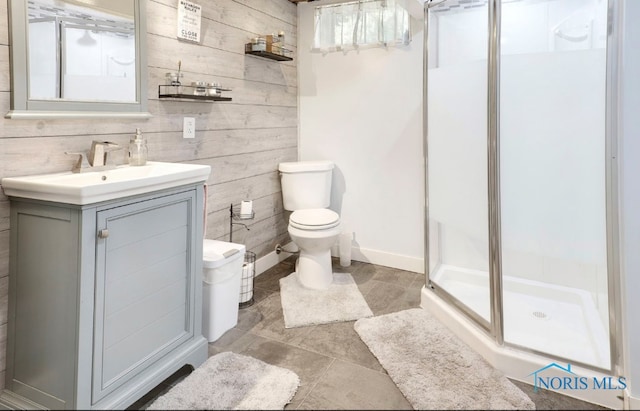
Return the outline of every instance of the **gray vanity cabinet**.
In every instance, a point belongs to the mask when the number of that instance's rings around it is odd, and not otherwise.
[[[196,367],[207,359],[207,343],[201,332],[201,292],[203,191],[201,183],[108,202],[79,206],[15,198],[11,198],[11,224],[9,306],[6,388],[1,399],[6,407],[27,407],[32,402],[42,407],[58,409],[126,408],[186,363]]]

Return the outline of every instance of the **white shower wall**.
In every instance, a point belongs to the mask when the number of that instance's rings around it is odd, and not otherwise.
[[[353,259],[415,271],[423,272],[423,258],[424,194],[422,140],[422,21],[413,20],[413,39],[408,47],[370,48],[358,51],[328,53],[324,55],[311,52],[314,22],[314,8],[323,1],[310,3],[298,3],[299,155],[301,160],[329,159],[335,162],[331,208],[340,213],[346,229],[355,233]]]
[[[503,274],[583,289],[591,292],[602,310],[604,322],[607,305],[605,154],[605,51],[600,49],[553,53],[537,53],[505,56],[502,61],[501,96],[501,134],[509,137],[501,139],[501,173]]]

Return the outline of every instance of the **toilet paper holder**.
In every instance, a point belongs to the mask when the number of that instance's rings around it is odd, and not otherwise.
[[[237,222],[235,221],[239,220],[251,220],[255,218],[255,211],[251,210],[251,214],[241,214],[241,204],[235,205],[232,203],[229,208],[230,212],[229,237],[229,242],[233,242],[233,225],[242,225],[248,232],[250,229],[245,223]]]
[[[239,308],[245,308],[251,306],[254,302],[253,289],[255,274],[255,270],[256,254],[250,251],[246,251],[244,257],[244,262],[242,268],[242,274],[240,288]],[[235,205],[232,203],[229,208],[230,215],[229,236],[229,242],[233,242],[233,225],[241,225],[248,231],[251,229],[244,223],[236,221],[239,220],[251,220],[255,218],[255,213],[251,207],[251,214],[247,213],[246,204],[244,204],[245,208],[246,209],[242,210],[242,204]],[[248,203],[252,207],[252,202]]]

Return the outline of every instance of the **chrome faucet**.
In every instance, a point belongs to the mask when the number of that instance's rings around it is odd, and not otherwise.
[[[98,171],[112,169],[116,167],[115,163],[109,161],[111,156],[108,155],[110,152],[123,149],[124,148],[115,143],[106,141],[93,141],[89,152],[64,152],[66,154],[79,156],[78,160],[72,169],[74,173],[90,171]]]

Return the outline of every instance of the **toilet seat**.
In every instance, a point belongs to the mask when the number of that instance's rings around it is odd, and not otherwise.
[[[320,208],[322,209],[309,209],[297,210],[292,213],[289,219],[290,226],[303,230],[314,231],[324,230],[336,227],[340,224],[340,218],[338,214],[332,210]]]

